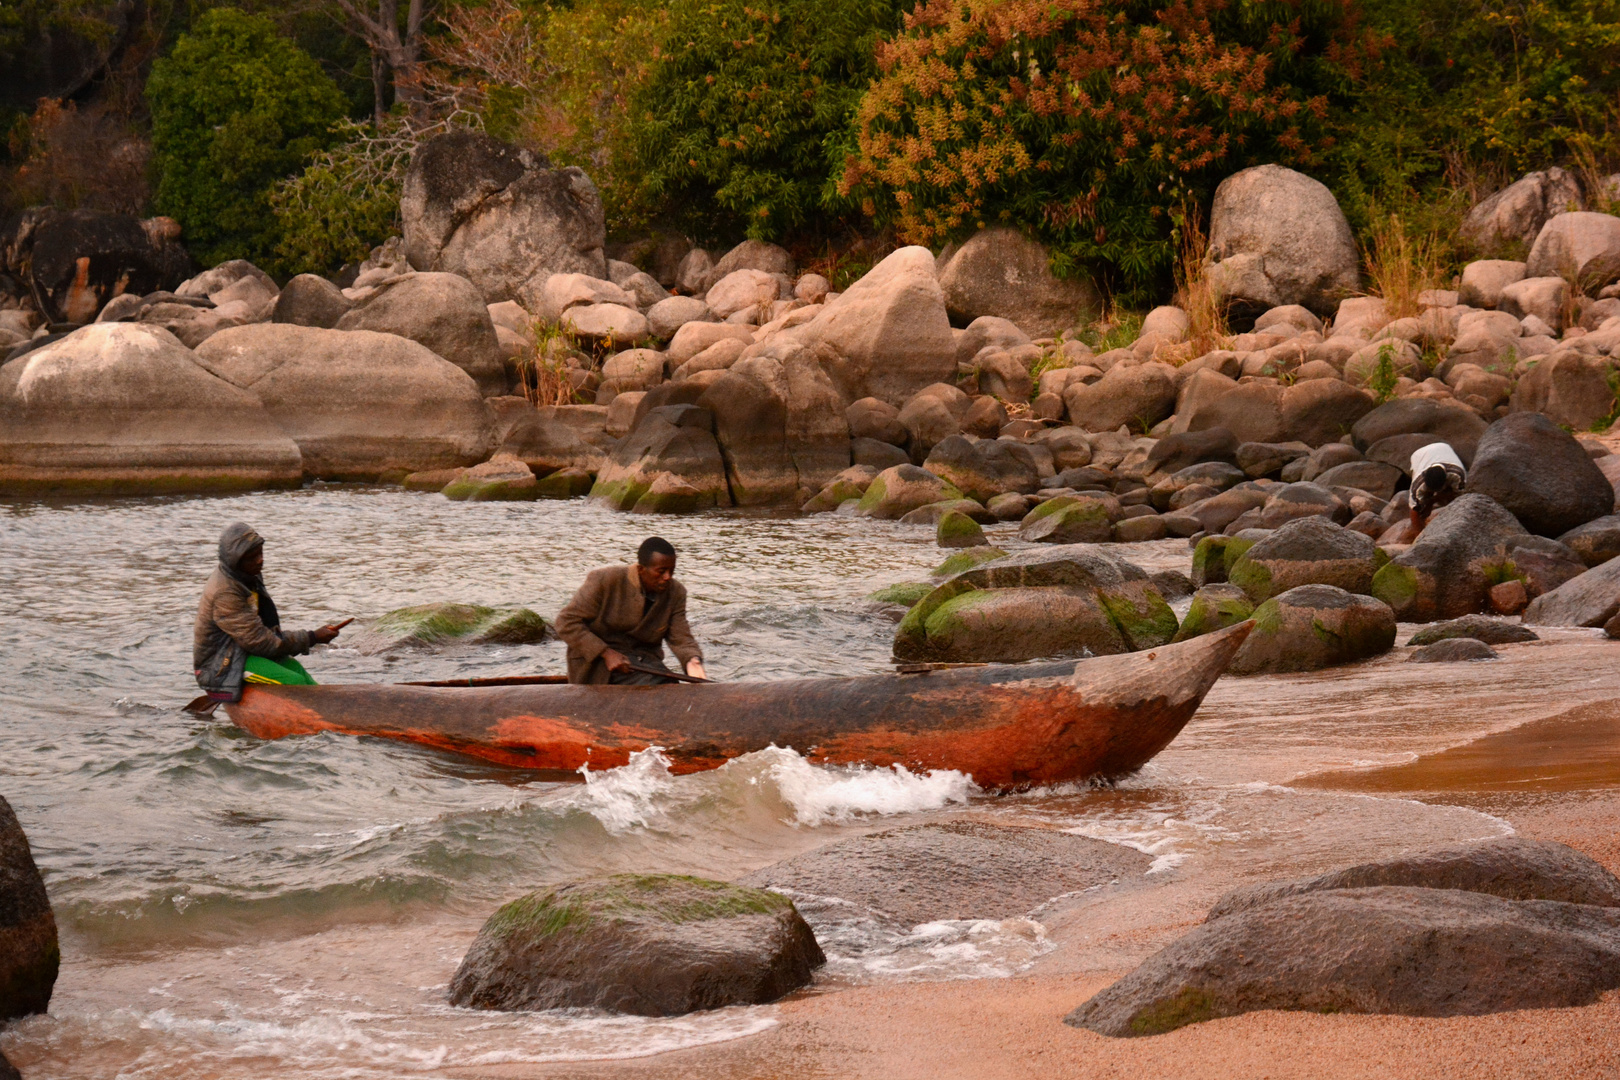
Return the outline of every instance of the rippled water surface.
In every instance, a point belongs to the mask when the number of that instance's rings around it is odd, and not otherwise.
[[[1506,827],[1477,810],[1285,787],[1304,771],[1401,760],[1514,719],[1467,674],[1417,677],[1391,660],[1354,691],[1322,679],[1224,680],[1186,734],[1138,777],[1112,790],[1061,789],[993,800],[959,774],[817,769],[787,749],[756,753],[709,774],[673,779],[653,752],[583,783],[561,784],[412,746],[328,734],[261,743],[220,717],[202,721],[178,710],[197,692],[189,673],[192,617],[221,526],[249,521],[268,539],[266,579],[288,626],[307,626],[437,600],[529,606],[551,618],[590,568],[628,560],[649,530],[673,541],[711,673],[731,680],[885,671],[894,625],[860,599],[885,583],[920,579],[942,558],[929,530],[848,519],[725,515],[653,520],[572,503],[464,504],[396,490],[318,487],[294,493],[64,505],[0,503],[0,788],[27,828],[63,930],[65,964],[50,1015],[11,1027],[0,1044],[31,1077],[453,1075],[478,1065],[634,1055],[755,1032],[774,1023],[769,1006],[660,1021],[569,1014],[505,1015],[448,1008],[443,990],[478,925],[499,903],[548,882],[619,870],[673,870],[727,878],[855,832],[959,814],[1053,825],[1131,844],[1155,855],[1155,874],[1174,876],[1194,863],[1293,873],[1415,840],[1490,835]],[[825,899],[808,903],[831,960],[821,982],[1007,976],[1053,950],[1039,918],[874,929]],[[318,680],[340,682],[561,671],[562,647],[554,643],[365,656],[340,644],[305,660]],[[1523,652],[1517,684],[1526,700],[1559,681],[1551,653]],[[1114,548],[1151,569],[1187,565],[1182,542]],[[1606,670],[1590,675],[1589,696],[1617,691]]]

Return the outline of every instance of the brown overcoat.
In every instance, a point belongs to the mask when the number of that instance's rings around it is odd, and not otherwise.
[[[599,657],[609,647],[621,652],[646,651],[662,659],[666,639],[683,670],[686,662],[703,657],[686,617],[686,591],[679,581],[672,580],[667,590],[654,596],[649,606],[634,564],[609,566],[592,571],[556,620],[556,630],[567,646],[568,681],[578,684],[607,684],[610,672]]]

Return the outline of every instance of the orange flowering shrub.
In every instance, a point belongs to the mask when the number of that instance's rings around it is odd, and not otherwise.
[[[840,188],[909,241],[933,246],[991,223],[1017,224],[1049,243],[1060,275],[1088,265],[1127,293],[1148,287],[1167,276],[1176,256],[1173,211],[1189,200],[1202,201],[1221,178],[1242,167],[1268,161],[1309,168],[1330,143],[1328,113],[1375,52],[1372,38],[1360,29],[1353,0],[1146,0],[921,0],[896,38],[878,47],[879,76],[858,107]]]

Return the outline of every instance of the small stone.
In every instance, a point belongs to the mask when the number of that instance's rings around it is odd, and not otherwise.
[[[539,479],[536,484],[536,494],[538,498],[555,499],[571,499],[588,495],[594,483],[594,477],[589,471],[575,467],[566,467]]]
[[[538,486],[535,476],[528,466],[514,457],[499,455],[492,460],[462,471],[442,491],[445,497],[454,501],[525,501],[538,498]]]
[[[1492,586],[1489,591],[1488,598],[1491,610],[1502,615],[1516,615],[1524,611],[1530,601],[1524,582],[1515,579]]]
[[[1415,633],[1407,644],[1414,646],[1426,646],[1446,639],[1462,637],[1473,638],[1492,645],[1527,642],[1540,640],[1537,634],[1524,626],[1476,614],[1426,626]]]
[[[1474,638],[1458,637],[1445,639],[1432,645],[1417,648],[1408,658],[1408,662],[1435,663],[1489,660],[1498,658],[1498,654],[1485,643]]]

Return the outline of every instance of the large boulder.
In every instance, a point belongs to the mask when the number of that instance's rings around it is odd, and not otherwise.
[[[1459,238],[1478,252],[1491,253],[1518,245],[1533,245],[1547,221],[1557,215],[1580,209],[1583,203],[1581,188],[1575,176],[1560,168],[1554,167],[1547,170],[1528,173],[1519,180],[1492,194],[1470,209],[1459,230]]]
[[[1350,228],[1332,193],[1320,182],[1278,165],[1264,165],[1243,170],[1225,179],[1216,190],[1211,212],[1209,244],[1210,278],[1217,295],[1230,308],[1251,318],[1270,307],[1297,303],[1322,316],[1333,312],[1340,299],[1360,288],[1359,258]]]
[[[1526,624],[1601,627],[1620,612],[1620,560],[1611,560],[1580,575],[1533,599],[1524,612],[1523,620]]]
[[[1387,402],[1370,411],[1353,425],[1351,432],[1356,447],[1365,453],[1383,440],[1401,435],[1418,434],[1429,436],[1428,442],[1446,442],[1453,447],[1466,465],[1472,462],[1477,445],[1489,425],[1473,411],[1459,403],[1438,401],[1428,398],[1405,398]],[[1408,462],[1398,464],[1404,469],[1410,467]]]
[[[1254,610],[1255,628],[1236,655],[1229,669],[1233,675],[1310,671],[1359,661],[1390,651],[1396,636],[1396,615],[1386,603],[1372,597],[1353,594],[1330,584],[1301,585],[1268,599]]]
[[[606,460],[606,449],[616,442],[606,434],[606,406],[581,405],[532,407],[520,412],[506,430],[499,449],[523,462],[538,476],[543,477],[567,469],[596,473]]]
[[[1332,585],[1351,593],[1368,594],[1377,567],[1376,546],[1370,537],[1339,526],[1320,516],[1298,518],[1285,524],[1243,552],[1228,572],[1228,581],[1242,588],[1251,601],[1257,604],[1302,585]]]
[[[1075,495],[1062,495],[1045,501],[1028,512],[1020,522],[1019,539],[1029,542],[1066,545],[1089,543],[1103,543],[1112,540],[1114,527],[1123,518],[1123,509],[1117,499],[1109,494],[1089,492]]]
[[[130,215],[104,213],[98,211],[37,208],[15,217],[0,246],[0,267],[13,272],[28,288],[49,322],[91,323],[105,304],[114,297],[127,294],[140,295],[177,288],[189,274],[190,258],[177,241],[178,228],[170,218],[143,220]]]
[[[338,323],[354,304],[337,285],[325,278],[314,274],[302,274],[293,277],[277,296],[271,318],[275,322],[330,329],[337,327]]]
[[[572,883],[528,895],[503,906],[484,924],[450,983],[448,999],[456,1006],[511,1011],[587,1008],[646,1016],[675,1016],[703,1009],[769,1003],[808,983],[825,957],[812,932],[787,896],[768,891],[685,876],[624,874],[608,878]]]
[[[257,396],[277,424],[299,445],[307,477],[339,480],[373,480],[395,474],[472,465],[489,458],[497,437],[493,414],[470,375],[422,345],[396,335],[369,331],[340,331],[286,324],[257,324],[224,330],[206,340],[197,352],[198,361],[225,380]]]
[[[907,247],[891,253],[808,323],[782,333],[806,344],[826,344],[833,352],[828,371],[846,401],[875,396],[899,407],[923,386],[952,380],[956,372],[955,346],[943,295],[934,268],[934,256],[924,247]]]
[[[342,331],[367,330],[397,335],[415,341],[468,373],[486,397],[505,393],[507,383],[501,350],[487,304],[473,284],[464,277],[449,273],[424,272],[401,276],[379,286],[376,291],[340,317],[335,328]]]
[[[461,131],[435,136],[416,150],[405,177],[401,199],[404,239],[410,265],[420,271],[446,271],[469,279],[488,303],[516,299],[521,288],[532,279],[556,273],[583,273],[599,279],[607,277],[604,214],[600,195],[588,176],[578,168],[551,169],[543,157],[475,132]]]
[[[654,512],[683,512],[732,504],[724,460],[714,435],[712,414],[694,404],[655,406],[640,419],[632,432],[617,444],[591,490],[590,497],[623,511]]]
[[[934,474],[914,465],[899,465],[881,471],[869,484],[855,511],[857,516],[876,518],[882,520],[896,520],[915,510],[934,503],[961,498],[961,492]]]
[[[1560,277],[1573,282],[1583,291],[1593,295],[1602,287],[1620,277],[1620,218],[1609,214],[1586,212],[1560,213],[1549,219],[1538,235],[1526,261],[1527,278]]]
[[[1513,413],[1493,423],[1480,441],[1468,473],[1467,491],[1488,496],[1512,512],[1529,532],[1555,538],[1581,525],[1612,513],[1615,501],[1614,490],[1579,441],[1542,414]]]
[[[762,353],[735,362],[732,371],[754,377],[768,386],[785,405],[784,440],[797,477],[799,491],[806,497],[820,489],[851,465],[852,443],[844,401],[827,372],[826,351],[789,341],[769,345]]]
[[[1131,564],[1079,546],[1009,555],[973,568],[948,580],[915,604],[897,627],[894,650],[899,659],[969,662],[1011,662],[1049,656],[1114,654],[1156,647],[1170,642],[1178,628],[1177,618],[1145,572]]]
[[[1073,1012],[1065,1022],[1113,1036],[1152,1035],[1204,1020],[1265,1009],[1434,1016],[1480,1015],[1500,1011],[1586,1005],[1620,984],[1620,909],[1542,900],[1517,901],[1460,889],[1383,886],[1363,889],[1329,889],[1285,897],[1208,922],[1179,939]]]
[[[1515,576],[1511,552],[1530,536],[1512,513],[1484,494],[1465,494],[1435,512],[1415,542],[1375,573],[1371,593],[1389,605],[1403,622],[1429,622],[1487,611],[1491,587]]]
[[[1379,404],[1370,394],[1338,379],[1324,378],[1299,382],[1286,388],[1280,397],[1280,416],[1284,433],[1281,441],[1299,441],[1315,448],[1333,442],[1352,431],[1355,424]]]
[[[801,502],[799,478],[786,442],[787,404],[759,379],[733,371],[725,371],[705,389],[695,403],[713,416],[715,434],[724,459],[729,489],[734,503],[739,506],[766,505],[784,502]]]
[[[1049,252],[1043,246],[1012,227],[997,226],[979,231],[941,261],[939,280],[950,316],[959,325],[966,325],[985,315],[1007,319],[1031,338],[1052,337],[1090,319],[1102,309],[1099,291],[1085,277],[1061,281],[1051,273]]]
[[[1521,261],[1493,259],[1472,261],[1464,267],[1458,287],[1459,303],[1480,309],[1494,309],[1501,301],[1504,289],[1525,278],[1525,264]],[[1536,232],[1541,227],[1537,223]]]
[[[718,259],[709,270],[702,286],[703,291],[710,290],[726,277],[740,270],[756,271],[790,278],[796,273],[796,263],[791,253],[778,245],[758,240],[744,240]]]
[[[227,491],[298,486],[304,473],[300,449],[257,395],[231,383],[163,329],[132,323],[96,323],[41,346],[0,367],[0,490],[16,493],[156,494]]]
[[[1615,369],[1608,357],[1592,355],[1572,349],[1561,349],[1542,357],[1519,378],[1512,392],[1512,405],[1515,411],[1542,413],[1556,424],[1580,431],[1588,431],[1613,416],[1617,407],[1614,383]]]
[[[1174,428],[1179,431],[1202,431],[1219,428],[1230,430],[1240,443],[1285,443],[1287,430],[1282,415],[1282,401],[1286,391],[1278,385],[1260,382],[1237,385],[1215,372],[1201,370],[1189,378],[1184,386]]]
[[[1079,427],[1093,432],[1112,431],[1124,425],[1144,432],[1172,414],[1176,407],[1177,389],[1175,370],[1161,362],[1129,367],[1115,365],[1095,384],[1071,383],[1065,393],[1064,398],[1069,415]]]
[[[26,835],[9,803],[0,796],[0,1023],[30,1014],[46,1012],[57,975],[60,957],[56,924],[42,878],[34,862]]]
[[[934,446],[923,465],[927,470],[953,485],[967,497],[986,504],[994,496],[1008,492],[1033,494],[1039,486],[1039,477],[1034,461],[1027,448],[1021,444],[996,440],[981,440],[975,443],[962,436],[951,436]]]
[[[1558,537],[1559,542],[1573,550],[1587,567],[1595,567],[1620,556],[1620,515],[1610,514],[1582,525]]]

